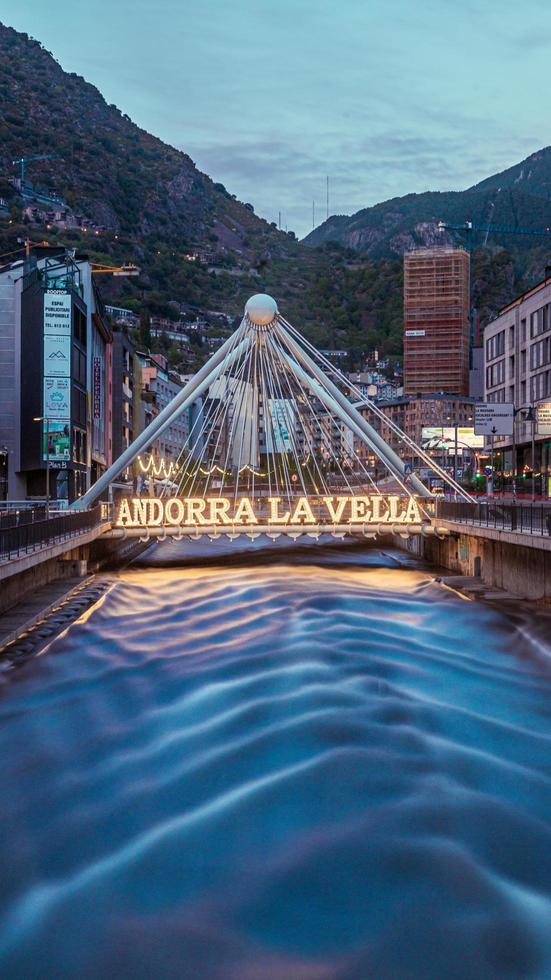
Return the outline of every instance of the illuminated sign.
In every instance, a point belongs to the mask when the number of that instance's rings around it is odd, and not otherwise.
[[[118,505],[114,525],[119,528],[225,526],[231,527],[237,525],[304,526],[325,525],[329,527],[347,524],[420,524],[423,520],[416,498],[406,496],[373,494],[364,496],[298,497],[288,506],[279,496],[254,499],[245,496],[233,501],[225,497],[169,497],[165,498],[147,497],[124,499]]]
[[[435,426],[423,426],[422,431],[422,444],[425,449],[447,449],[447,454],[453,456],[455,452],[455,446],[457,441],[457,453],[461,456],[463,449],[481,449],[484,445],[484,436],[476,434],[472,426],[443,427]]]

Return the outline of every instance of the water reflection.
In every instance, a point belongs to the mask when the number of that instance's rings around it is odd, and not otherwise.
[[[255,551],[229,567],[137,567],[127,571],[101,604],[5,686],[0,699],[0,791],[2,799],[0,973],[12,977],[214,978],[218,980],[362,980],[369,978],[542,978],[550,975],[551,792],[550,769],[551,676],[545,617],[512,623],[493,609],[457,598],[400,555],[340,547],[285,553],[265,564],[255,542]],[[149,552],[146,561],[165,561],[175,550]]]

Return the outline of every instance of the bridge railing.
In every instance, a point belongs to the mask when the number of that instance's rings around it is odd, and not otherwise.
[[[439,499],[436,503],[436,517],[445,520],[479,526],[539,535],[551,535],[551,502],[533,503],[506,501],[489,501],[473,503],[465,501],[454,501]]]
[[[38,519],[32,520],[29,510],[25,512],[25,517],[20,521],[14,521],[15,514],[10,515],[10,523],[0,521],[0,561],[9,560],[39,549],[48,544],[70,539],[97,526],[105,519],[105,508],[100,504],[89,510],[63,513],[44,519],[40,513]]]

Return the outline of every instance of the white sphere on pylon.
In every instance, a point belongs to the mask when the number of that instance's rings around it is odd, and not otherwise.
[[[266,326],[274,320],[278,312],[277,302],[270,296],[266,294],[254,294],[247,302],[245,306],[245,314],[252,323],[258,326]]]

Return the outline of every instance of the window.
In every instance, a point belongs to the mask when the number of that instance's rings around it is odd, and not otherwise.
[[[521,343],[526,341],[526,318],[525,318],[521,320]]]
[[[503,330],[486,341],[486,358],[488,361],[504,354],[505,348],[505,330]]]
[[[505,380],[505,360],[503,359],[487,367],[486,372],[486,387],[490,388],[503,383]]]
[[[86,317],[78,307],[74,306],[73,309],[73,334],[76,340],[86,349]]]
[[[546,305],[532,313],[530,318],[531,328],[531,337],[533,338],[548,330],[550,325],[550,304],[546,304]]]

